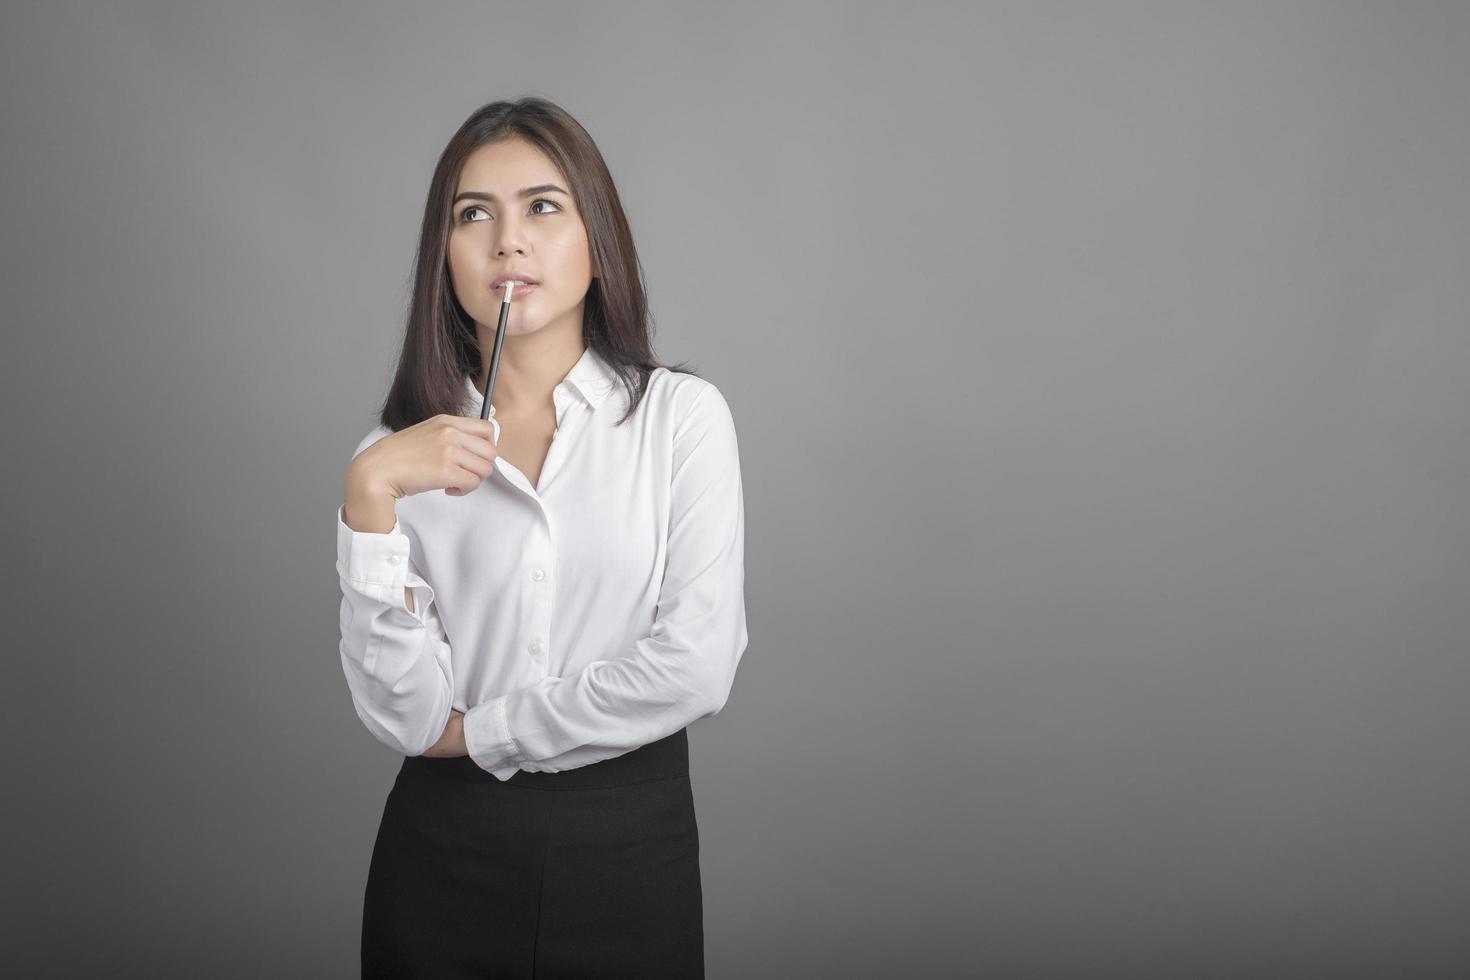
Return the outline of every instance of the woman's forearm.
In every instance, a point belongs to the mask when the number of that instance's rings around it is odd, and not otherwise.
[[[389,492],[381,490],[349,471],[343,513],[345,523],[354,530],[361,532],[384,533],[391,531],[396,523],[396,499]],[[405,605],[410,612],[416,612],[414,600],[410,589],[405,586]]]
[[[442,735],[436,743],[423,753],[426,757],[441,758],[467,756],[468,752],[465,744],[463,726],[464,713],[452,709]]]

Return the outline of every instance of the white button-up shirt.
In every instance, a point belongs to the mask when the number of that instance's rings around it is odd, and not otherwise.
[[[557,427],[536,486],[504,457],[472,493],[457,497],[436,489],[396,500],[397,524],[387,533],[354,532],[337,513],[341,661],[357,716],[380,741],[404,755],[420,755],[440,739],[452,708],[462,712],[469,757],[503,782],[519,770],[555,772],[599,762],[659,739],[722,709],[747,642],[743,582],[743,499],[734,423],[727,403],[715,385],[699,377],[655,368],[639,408],[622,426],[615,426],[629,399],[606,362],[589,347],[553,393]],[[467,378],[464,415],[479,418],[483,397]],[[380,425],[360,441],[354,456],[391,432]],[[414,597],[414,612],[405,604],[405,586]]]

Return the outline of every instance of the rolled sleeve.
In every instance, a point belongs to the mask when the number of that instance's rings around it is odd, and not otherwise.
[[[363,532],[355,530],[345,523],[345,505],[339,505],[337,512],[338,549],[344,563],[338,572],[349,580],[370,584],[404,586],[406,579],[410,542],[397,520],[389,532]]]
[[[500,696],[475,706],[465,713],[463,724],[467,753],[481,768],[492,773],[503,782],[519,770],[523,758],[510,732],[506,709],[508,696]]]

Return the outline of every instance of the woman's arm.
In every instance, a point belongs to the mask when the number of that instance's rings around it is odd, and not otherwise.
[[[409,537],[396,527],[391,498],[353,497],[338,512],[338,569],[341,589],[339,654],[355,710],[365,726],[382,743],[405,755],[419,755],[436,746],[449,728],[453,691],[449,644],[433,600],[433,590],[414,566]]]
[[[394,499],[390,495],[374,494],[365,488],[354,488],[343,506],[342,519],[354,531],[366,533],[390,533],[397,522]],[[416,611],[412,591],[406,586],[404,590],[406,607],[411,613]]]
[[[744,606],[743,503],[736,434],[729,407],[717,388],[709,384],[697,395],[674,434],[667,558],[652,631],[610,659],[597,660],[568,677],[547,676],[526,687],[468,707],[463,724],[469,756],[487,771],[529,763],[541,771],[557,771],[611,758],[658,739],[722,710],[748,639]]]
[[[425,756],[439,758],[468,756],[463,729],[464,713],[452,709],[443,733],[438,741],[422,754]]]

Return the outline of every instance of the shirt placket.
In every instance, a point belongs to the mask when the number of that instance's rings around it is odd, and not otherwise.
[[[531,547],[527,548],[525,564],[521,572],[527,576],[530,596],[528,634],[525,645],[533,677],[550,676],[550,649],[555,591],[553,559],[555,552],[556,531],[554,518],[544,499],[533,489],[529,496],[536,504],[540,518],[536,528],[537,533]],[[563,384],[554,389],[553,396],[556,413],[556,428],[543,469],[543,477],[539,482],[546,485],[554,474],[553,466],[560,467],[557,440],[559,435],[564,436],[573,397]],[[563,448],[568,442],[563,438]]]

